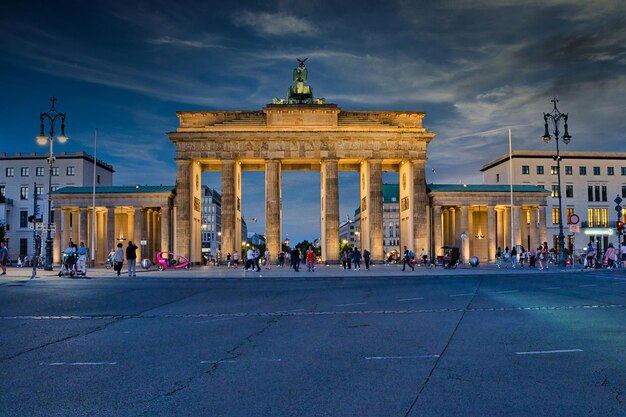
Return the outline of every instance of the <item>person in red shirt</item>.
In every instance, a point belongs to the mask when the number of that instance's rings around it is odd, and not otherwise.
[[[306,258],[307,272],[314,272],[315,264],[315,253],[312,246],[309,246],[309,247],[306,253]]]

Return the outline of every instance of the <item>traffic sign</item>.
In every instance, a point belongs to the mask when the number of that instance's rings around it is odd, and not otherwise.
[[[575,225],[579,223],[580,221],[580,219],[578,215],[576,214],[572,214],[569,219],[569,223],[572,225]]]
[[[615,200],[614,198],[614,202],[618,205],[620,205],[623,200],[622,199],[618,194]]]
[[[580,225],[576,224],[570,224],[569,227],[569,231],[573,233],[579,233],[580,231]]]
[[[615,208],[615,211],[619,213],[620,212],[622,211],[622,207],[621,205],[617,205]]]

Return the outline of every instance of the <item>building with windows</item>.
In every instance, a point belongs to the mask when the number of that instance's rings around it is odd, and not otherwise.
[[[49,170],[47,158],[47,154],[33,152],[29,154],[16,153],[11,155],[0,151],[0,222],[6,225],[9,256],[14,260],[19,255],[33,254],[34,248],[32,223],[28,223],[28,217],[34,214],[34,195],[37,195],[38,216],[47,224]],[[61,152],[55,155],[52,171],[52,191],[68,186],[92,186],[94,179],[94,157],[84,152],[79,152],[72,154]],[[111,186],[114,171],[112,166],[98,160],[96,166],[96,186]],[[53,214],[50,222],[55,223],[53,204]]]
[[[618,217],[626,221],[626,209],[616,213],[614,200],[618,196],[626,200],[626,152],[561,151],[561,184],[564,232],[569,250],[583,249],[591,238],[602,252],[611,241],[615,246],[615,223]],[[546,214],[547,237],[549,245],[558,249],[557,243],[559,218],[557,162],[553,158],[556,152],[548,151],[520,150],[512,152],[512,177],[514,184],[529,184],[541,186],[550,192]],[[485,164],[482,168],[484,184],[509,184],[509,154],[505,154]]]
[[[201,190],[202,230],[202,254],[208,261],[220,258],[221,244],[221,196],[216,190],[204,185]]]

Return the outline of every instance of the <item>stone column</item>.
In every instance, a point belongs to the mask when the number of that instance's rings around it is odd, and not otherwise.
[[[189,258],[191,249],[191,228],[192,222],[191,209],[192,205],[191,186],[192,180],[190,177],[191,169],[190,171],[191,161],[187,160],[177,160],[176,195],[175,203],[177,212],[176,233],[176,239],[174,251],[183,256]]]
[[[360,250],[366,249],[370,250],[373,261],[384,261],[384,244],[383,229],[382,225],[383,221],[383,202],[382,179],[382,160],[369,160],[370,167],[369,214],[369,225],[370,235],[369,246],[367,241],[362,241],[362,246]]]
[[[170,251],[170,245],[171,239],[170,241],[171,215],[171,208],[167,206],[163,207],[162,205],[161,210],[160,228],[161,232],[161,244],[160,251]]]
[[[513,220],[513,227],[512,234],[515,246],[522,244],[521,231],[521,206],[514,206],[512,210]]]
[[[532,207],[529,209],[530,213],[530,222],[529,227],[530,243],[530,247],[528,250],[531,248],[537,249],[539,242],[537,230],[537,207]]]
[[[56,208],[53,213],[56,227],[56,231],[52,234],[53,238],[53,252],[52,256],[53,260],[53,264],[58,264],[61,260],[60,252],[66,248],[62,248],[61,241],[62,228],[61,227],[61,220],[59,216],[61,212],[60,208]],[[43,233],[41,240],[42,249],[42,253],[45,257],[46,234],[47,233]]]
[[[496,236],[496,213],[495,206],[491,205],[487,205],[487,227],[488,249],[488,262],[494,262],[497,243]]]
[[[520,235],[521,239],[518,243],[522,245],[528,251],[528,225],[527,221],[528,217],[528,208],[524,207],[520,211],[519,226],[520,224]]]
[[[469,228],[469,206],[463,205],[458,207],[460,222],[458,233],[462,248],[463,263],[467,263],[469,260],[469,235],[470,237]],[[462,233],[465,233],[467,237],[464,241],[460,237]]]
[[[539,235],[540,243],[547,242],[548,238],[547,237],[547,219],[546,215],[547,211],[547,207],[545,206],[540,206],[538,210],[539,216]]]
[[[266,246],[272,258],[275,260],[282,247],[281,242],[281,226],[282,222],[281,215],[282,210],[281,191],[281,164],[280,160],[265,160],[265,201],[266,235]]]
[[[505,221],[504,216],[504,209],[500,207],[495,209],[497,216],[497,235],[496,246],[500,246],[503,250],[504,246],[503,244],[504,242],[504,225]]]
[[[61,246],[63,251],[67,247],[69,242],[71,239],[70,216],[70,209],[65,208],[61,210],[62,216],[62,237]]]
[[[446,245],[448,244],[449,228],[449,212],[448,208],[442,208],[442,219],[443,223],[442,236],[442,245],[440,246]],[[440,247],[436,249],[439,251],[442,249]]]
[[[142,228],[142,223],[144,219],[143,209],[135,207],[133,210],[134,211],[133,216],[133,232],[134,238],[133,242],[137,245],[140,251],[139,254],[139,260],[143,259],[145,257],[144,252],[145,246],[141,246],[141,241],[146,238]]]
[[[107,207],[107,223],[106,228],[107,226],[106,243],[106,247],[110,249],[116,247],[117,243],[115,233],[115,207]]]
[[[428,228],[426,207],[428,203],[428,198],[426,192],[425,169],[425,160],[411,160],[413,175],[412,179],[413,183],[412,205],[414,246],[416,253],[427,246],[428,242]]]
[[[449,207],[449,232],[448,245],[457,246],[457,236],[456,219],[457,211],[455,207],[451,207],[450,209]]]
[[[321,166],[320,177],[321,199],[321,242],[322,258],[324,262],[331,263],[338,263],[339,259],[339,196],[338,173],[338,160],[323,160]]]
[[[512,231],[511,228],[511,208],[507,206],[504,210],[504,226],[503,224],[504,232],[504,240],[503,251],[506,246],[509,246],[510,250],[511,242]]]
[[[434,246],[431,250],[431,256],[436,260],[436,256],[440,255],[441,248],[443,245],[442,237],[443,239],[442,208],[440,205],[435,205],[433,208],[433,234]]]
[[[236,162],[233,160],[224,160],[222,163],[222,178],[221,213],[222,253],[232,253],[236,250],[240,250],[240,246],[237,245],[238,240],[236,234],[237,227],[236,226]],[[178,217],[181,217],[179,212]]]

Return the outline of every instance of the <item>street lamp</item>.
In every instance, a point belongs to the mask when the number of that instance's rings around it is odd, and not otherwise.
[[[288,237],[286,237],[284,241],[284,245],[289,248],[290,248],[290,241]]]
[[[566,266],[565,252],[565,244],[562,219],[563,219],[561,188],[561,184],[560,163],[561,159],[559,149],[559,130],[560,120],[563,119],[564,123],[564,132],[562,138],[564,144],[568,144],[571,140],[571,137],[568,132],[568,115],[560,112],[557,108],[557,99],[554,97],[552,101],[554,106],[553,111],[549,113],[544,113],[545,131],[543,138],[544,142],[548,144],[552,138],[549,132],[548,119],[552,120],[554,127],[553,132],[556,144],[556,154],[553,158],[557,163],[557,180],[558,182],[557,189],[559,208],[559,232],[558,236],[559,254],[559,266],[564,267]]]
[[[51,229],[52,201],[51,197],[53,164],[55,158],[53,153],[54,129],[57,119],[61,119],[61,134],[56,138],[60,144],[64,144],[69,139],[65,134],[64,125],[66,113],[58,113],[54,105],[57,100],[54,96],[50,99],[51,103],[51,107],[49,111],[40,113],[40,133],[36,138],[38,144],[42,146],[49,144],[49,155],[47,159],[49,171],[48,194],[48,210],[47,229],[45,255],[44,270],[52,271],[52,261],[53,241],[51,235]],[[47,118],[49,122],[49,132],[47,136],[44,132],[44,122]]]
[[[464,252],[465,252],[464,248],[465,242],[468,236],[466,232],[464,231],[463,231],[460,236],[460,237],[462,241],[460,257],[461,259],[461,264],[465,263],[464,262]]]

